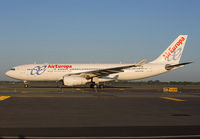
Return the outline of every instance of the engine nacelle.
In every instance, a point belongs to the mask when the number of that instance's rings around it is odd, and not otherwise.
[[[86,79],[79,76],[66,76],[63,78],[63,82],[65,86],[71,86],[84,85],[88,82],[90,81]]]

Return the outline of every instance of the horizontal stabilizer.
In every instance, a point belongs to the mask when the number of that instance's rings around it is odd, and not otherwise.
[[[181,67],[188,64],[191,64],[193,62],[187,62],[183,63],[173,65],[167,64],[166,63],[165,69],[167,70],[171,70],[172,69]]]

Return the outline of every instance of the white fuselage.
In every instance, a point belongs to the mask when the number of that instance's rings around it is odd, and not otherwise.
[[[189,64],[192,62],[184,63],[179,63],[187,39],[187,35],[179,35],[168,47],[165,51],[162,52],[160,56],[153,61],[145,65],[146,60],[143,60],[136,64],[33,64],[17,66],[8,71],[6,75],[15,79],[27,81],[58,81],[62,80],[65,85],[69,86],[78,85],[82,85],[88,83],[88,82],[95,83],[110,81],[115,80],[135,80],[149,77],[157,75],[173,70],[180,68],[187,64]]]
[[[85,72],[104,69],[109,68],[129,65],[131,64],[27,64],[29,65],[25,65],[17,66],[7,72],[6,75],[15,79],[27,81],[57,81],[62,80],[64,76],[75,73]],[[122,72],[111,74],[107,76],[100,78],[99,77],[99,82],[109,81],[113,80],[135,80],[149,77],[161,74],[167,72],[167,71],[164,64],[160,64],[150,63],[149,64],[145,64],[142,66],[125,69]],[[116,78],[114,79],[114,77],[118,77]]]

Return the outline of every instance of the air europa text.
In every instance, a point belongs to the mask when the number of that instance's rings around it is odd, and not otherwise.
[[[48,68],[63,68],[67,69],[72,68],[72,65],[63,65],[55,64],[51,64],[53,65],[48,65]]]
[[[163,56],[165,59],[166,61],[168,57],[173,53],[174,53],[177,48],[182,45],[182,44],[185,39],[184,37],[181,37],[181,40],[180,38],[176,44],[175,42],[175,45],[170,48],[167,49],[163,55]]]

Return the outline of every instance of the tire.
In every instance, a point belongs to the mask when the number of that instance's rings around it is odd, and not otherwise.
[[[98,86],[100,87],[98,88],[103,89],[104,87],[104,85],[102,84]]]
[[[28,84],[24,84],[24,87],[27,88],[30,86]]]

